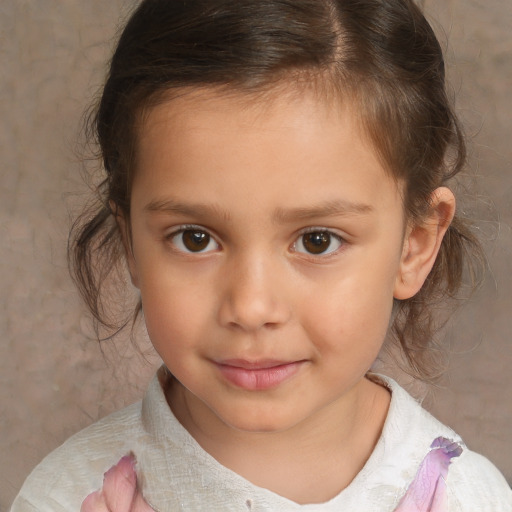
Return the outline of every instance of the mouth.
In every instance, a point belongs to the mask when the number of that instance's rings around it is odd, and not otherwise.
[[[275,388],[295,375],[305,363],[307,361],[302,360],[296,361],[282,361],[270,360],[250,361],[238,359],[232,359],[215,363],[218,369],[225,380],[237,387],[251,391],[260,391]]]

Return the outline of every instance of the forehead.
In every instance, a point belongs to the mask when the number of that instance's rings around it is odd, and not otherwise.
[[[215,137],[218,128],[224,127],[226,131],[234,126],[242,129],[241,135],[249,130],[264,132],[269,130],[290,129],[296,134],[316,131],[335,132],[342,126],[349,129],[369,150],[373,150],[373,144],[363,127],[357,102],[348,95],[335,94],[327,89],[302,83],[292,84],[287,80],[270,87],[242,91],[226,86],[198,88],[180,88],[160,95],[157,100],[142,110],[136,129],[137,147],[142,150],[163,129],[181,136],[186,132],[188,136],[203,135],[210,131],[210,137]]]
[[[248,120],[252,116],[255,121],[286,110],[298,112],[307,108],[312,112],[320,113],[325,117],[333,120],[337,117],[350,115],[357,130],[361,127],[358,105],[359,101],[348,90],[341,92],[323,82],[315,75],[305,75],[296,74],[254,88],[225,85],[197,87],[184,87],[164,91],[152,97],[141,112],[137,126],[138,137],[143,136],[148,127],[148,123],[153,124],[157,119],[176,122],[185,121],[191,122],[197,113],[230,114],[237,111]],[[361,129],[361,136],[366,137],[365,129]]]
[[[171,122],[178,126],[191,128],[197,113],[227,115],[239,110],[249,121],[251,116],[254,122],[267,118],[272,114],[286,109],[305,112],[306,108],[328,121],[334,122],[350,118],[351,128],[377,157],[386,173],[395,180],[398,186],[403,187],[401,174],[397,168],[395,151],[389,145],[389,126],[383,125],[375,116],[375,98],[371,99],[367,95],[375,93],[362,86],[355,89],[348,83],[337,83],[328,77],[323,77],[316,73],[303,72],[303,73],[288,74],[271,82],[253,88],[224,85],[199,87],[195,86],[178,88],[161,92],[151,98],[148,104],[139,109],[139,116],[134,128],[134,150],[139,149],[141,139],[146,135],[150,126],[160,122]]]
[[[264,186],[290,194],[292,190],[306,202],[309,190],[322,190],[327,199],[341,189],[347,192],[356,188],[366,201],[378,200],[383,183],[396,191],[396,185],[385,172],[376,152],[361,130],[358,114],[351,101],[337,101],[311,91],[293,89],[250,94],[210,89],[181,91],[165,101],[146,110],[138,130],[137,161],[134,186],[143,179],[147,183],[157,181],[185,185],[200,191],[200,183],[208,182],[214,188],[229,182],[243,188]]]

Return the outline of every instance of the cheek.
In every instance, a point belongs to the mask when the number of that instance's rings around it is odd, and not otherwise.
[[[361,350],[367,349],[371,352],[379,349],[386,335],[393,306],[393,287],[394,279],[389,278],[386,272],[375,271],[363,268],[358,272],[354,272],[348,277],[341,277],[329,285],[310,294],[302,304],[303,318],[307,318],[306,327],[311,336],[319,343],[325,344],[329,350],[335,351],[348,349]]]
[[[188,343],[197,336],[202,324],[201,317],[205,309],[204,300],[199,292],[169,276],[164,278],[156,272],[154,276],[143,276],[140,288],[144,317],[148,333],[151,341],[159,353],[177,348]]]
[[[171,373],[181,379],[186,379],[195,366],[196,360],[193,356],[201,349],[200,342],[204,338],[203,331],[200,330],[198,317],[191,314],[185,302],[177,301],[153,303],[148,303],[144,313],[144,317],[149,338],[154,348]]]

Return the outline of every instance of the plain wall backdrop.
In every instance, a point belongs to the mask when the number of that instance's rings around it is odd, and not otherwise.
[[[134,5],[134,0],[4,0],[0,5],[0,291],[0,511],[6,510],[30,470],[50,451],[72,434],[105,414],[139,398],[159,361],[155,356],[141,357],[128,339],[119,341],[103,353],[91,336],[90,321],[67,273],[65,250],[71,215],[84,200],[86,189],[80,178],[81,161],[76,145],[82,112],[100,87],[119,23]],[[511,385],[512,197],[512,100],[512,3],[508,0],[424,0],[424,6],[447,51],[447,65],[458,108],[471,138],[471,169],[478,177],[474,197],[478,206],[473,210],[489,257],[490,270],[483,286],[449,324],[444,340],[452,353],[450,368],[439,388],[412,387],[413,391],[426,397],[425,404],[443,421],[459,432],[471,448],[489,457],[512,483],[512,451],[510,440],[512,418]],[[140,333],[142,349],[147,350],[147,339]]]

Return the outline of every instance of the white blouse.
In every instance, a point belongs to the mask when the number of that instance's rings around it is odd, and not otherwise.
[[[463,454],[452,461],[447,481],[450,512],[512,512],[512,491],[499,471],[485,458],[467,449],[458,435],[435,419],[395,382],[389,378],[372,375],[373,379],[390,389],[392,395],[390,407],[381,437],[367,463],[347,488],[327,503],[300,505],[251,483],[222,465],[204,451],[177,420],[168,405],[158,378],[153,379],[143,400],[108,416],[73,436],[43,460],[29,476],[12,506],[11,512],[78,512],[82,502],[89,493],[102,487],[103,473],[131,451],[135,454],[144,497],[156,512],[186,511],[253,512],[288,511],[321,512],[347,511],[360,512],[392,512],[412,481],[433,440],[440,436],[456,441],[463,446]]]

